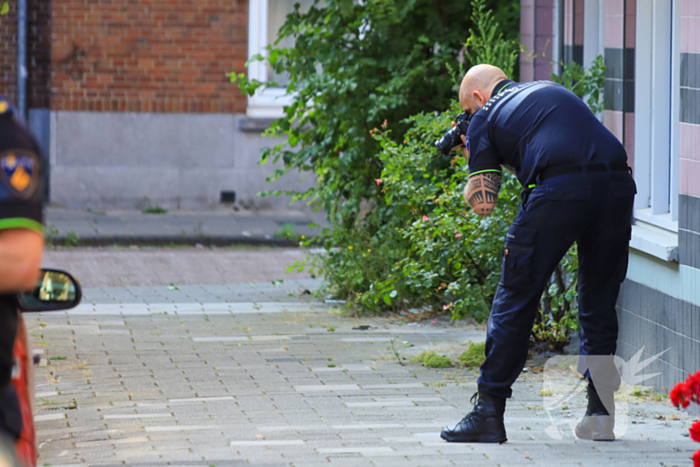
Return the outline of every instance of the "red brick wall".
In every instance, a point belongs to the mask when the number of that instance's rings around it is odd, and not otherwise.
[[[242,0],[52,0],[52,87],[51,106],[54,110],[134,111],[157,112],[245,112],[246,99],[225,74],[232,71],[243,72],[247,54],[248,1]]]
[[[4,94],[14,101],[16,100],[17,80],[17,54],[16,44],[17,36],[16,1],[10,2],[10,12],[6,15],[0,17],[0,93]]]
[[[46,108],[50,107],[51,61],[51,0],[28,0],[28,56],[29,74],[27,86],[28,98],[28,104],[30,108]]]
[[[48,108],[50,99],[50,59],[51,41],[50,21],[51,0],[28,0],[28,45],[27,58],[29,70],[28,90],[28,107],[33,108],[39,107]],[[10,12],[5,16],[0,16],[0,92],[8,96],[15,103],[17,96],[17,30],[16,1],[10,1]]]

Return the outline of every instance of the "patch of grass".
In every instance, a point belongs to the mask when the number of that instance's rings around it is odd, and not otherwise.
[[[67,357],[65,356],[57,356],[53,357],[50,357],[50,360],[67,360]]]
[[[80,245],[80,238],[79,234],[74,231],[71,231],[67,233],[65,241],[65,246],[68,247],[76,247]]]
[[[418,362],[422,363],[425,367],[434,368],[449,368],[454,366],[450,358],[437,354],[433,351],[423,351],[417,356],[411,359],[411,362]]]
[[[152,206],[154,207],[150,207],[143,210],[142,211],[143,214],[164,214],[168,213],[168,210],[158,206]]]
[[[447,383],[442,381],[436,381],[434,382],[423,382],[424,386],[429,387],[427,386],[440,387],[445,387]]]
[[[48,245],[52,245],[55,236],[59,235],[59,231],[54,224],[49,224],[45,229],[44,233],[45,243]]]
[[[641,400],[649,400],[657,402],[660,402],[669,397],[666,395],[661,393],[657,393],[654,389],[650,388],[644,389],[641,386],[633,385],[630,391],[630,395],[637,398]]]
[[[291,223],[284,223],[281,228],[281,229],[274,233],[275,237],[280,238],[290,238],[294,236],[294,234],[295,224]]]
[[[485,359],[485,342],[479,343],[474,343],[469,340],[469,346],[466,351],[459,356],[458,359],[461,365],[469,368],[478,367],[482,364]]]

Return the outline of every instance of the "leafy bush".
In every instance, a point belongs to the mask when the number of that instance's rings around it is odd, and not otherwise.
[[[463,2],[401,2],[397,0],[369,0],[361,5],[343,0],[329,0],[323,8],[317,3],[306,13],[294,10],[280,32],[280,37],[295,37],[294,49],[270,48],[268,61],[277,73],[288,73],[287,89],[296,98],[266,134],[288,140],[263,151],[263,162],[282,160],[285,166],[271,177],[280,177],[289,169],[315,173],[317,186],[295,197],[327,211],[330,227],[321,240],[326,252],[295,265],[325,276],[326,289],[337,298],[347,299],[350,309],[373,312],[417,308],[452,312],[453,318],[472,317],[481,322],[488,314],[499,277],[504,236],[518,209],[520,187],[515,178],[506,172],[496,211],[484,220],[467,209],[461,195],[469,171],[462,156],[442,156],[432,145],[461,110],[455,101],[458,82],[465,68],[459,62],[463,31],[472,24],[466,51],[467,64],[491,63],[514,75],[519,46],[498,31],[517,32],[517,23],[500,28],[487,0],[472,0],[471,6]],[[575,277],[576,256],[568,254],[543,297],[538,339],[567,335],[576,322]],[[587,72],[573,66],[566,67],[560,80],[581,96],[589,96],[589,105],[601,101],[602,61]],[[265,85],[240,75],[230,76],[246,92],[252,94]]]
[[[395,143],[385,132],[377,131],[374,136],[381,142],[383,149],[381,156],[384,168],[380,184],[383,188],[384,199],[391,216],[380,229],[383,235],[398,236],[405,246],[402,257],[396,259],[391,269],[384,272],[385,278],[379,287],[373,285],[356,299],[370,309],[379,302],[428,306],[451,311],[453,317],[472,316],[480,321],[487,316],[500,275],[501,255],[505,234],[517,211],[518,192],[517,181],[509,174],[499,196],[499,202],[492,216],[483,219],[466,208],[462,193],[469,172],[464,159],[461,155],[442,156],[432,144],[450,125],[451,116],[458,110],[454,106],[452,110],[437,117],[431,114],[422,114],[410,119],[411,129],[402,143]]]
[[[448,2],[385,0],[354,2],[347,0],[326,0],[323,5],[317,0],[307,13],[300,12],[298,3],[279,32],[279,39],[294,37],[295,47],[287,49],[270,46],[266,57],[258,56],[253,60],[264,60],[278,73],[287,75],[286,91],[295,96],[293,104],[284,108],[284,116],[273,123],[267,134],[276,137],[286,137],[286,141],[263,151],[263,162],[283,160],[284,167],[276,171],[270,179],[275,179],[289,170],[314,172],[317,185],[305,193],[290,193],[325,210],[334,230],[352,228],[363,207],[363,201],[377,199],[378,189],[372,180],[379,177],[382,167],[378,157],[379,147],[367,131],[387,120],[397,139],[406,129],[405,118],[423,111],[442,111],[448,107],[453,96],[453,76],[459,74],[465,32],[473,25],[470,16],[472,8],[469,2]],[[517,37],[517,0],[477,0],[478,4],[497,9],[511,25],[506,30],[513,38]],[[243,74],[230,74],[231,79],[250,95],[267,86],[280,84],[250,80]],[[336,245],[344,245],[342,239],[330,240]]]

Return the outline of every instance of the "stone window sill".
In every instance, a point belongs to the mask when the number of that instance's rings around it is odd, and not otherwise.
[[[664,261],[673,261],[678,262],[678,242],[677,223],[662,218],[654,222],[655,219],[649,219],[646,213],[635,213],[636,218],[635,223],[632,227],[632,238],[630,243],[630,247],[636,250],[641,251]]]

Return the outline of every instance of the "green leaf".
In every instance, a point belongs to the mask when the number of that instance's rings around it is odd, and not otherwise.
[[[383,299],[386,305],[390,306],[392,302],[391,298],[388,293],[383,296]]]
[[[7,1],[8,0],[4,0],[6,1],[3,1],[2,6],[0,6],[0,15],[6,15],[9,11],[9,5]]]

